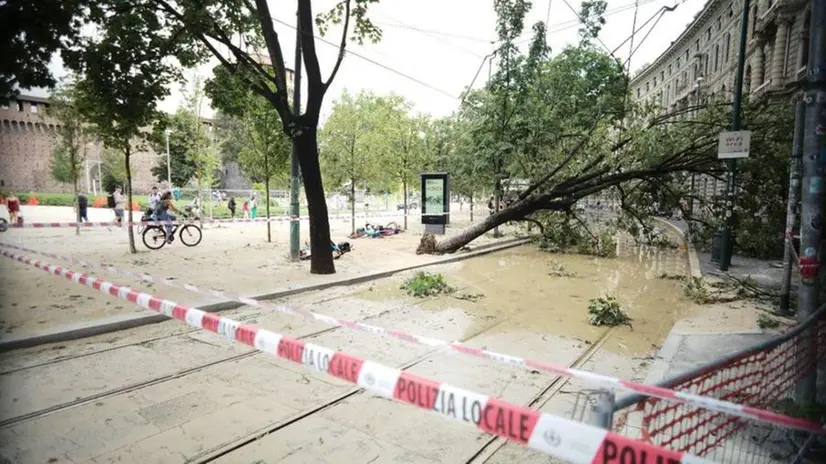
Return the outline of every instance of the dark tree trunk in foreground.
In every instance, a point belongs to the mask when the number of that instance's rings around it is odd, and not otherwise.
[[[314,274],[335,274],[335,268],[332,254],[331,241],[328,213],[320,169],[317,139],[317,129],[308,127],[304,127],[300,135],[293,140],[297,147],[299,163],[303,177],[305,194],[307,199],[310,221],[311,261],[310,272]]]

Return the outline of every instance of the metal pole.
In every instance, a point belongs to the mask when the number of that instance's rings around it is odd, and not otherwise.
[[[299,261],[300,239],[300,225],[299,218],[300,214],[299,195],[300,184],[299,179],[300,171],[299,166],[297,144],[293,138],[291,161],[290,198],[290,214],[291,218],[290,227],[290,257],[291,261]],[[295,65],[294,74],[293,104],[295,117],[298,118],[301,113],[301,70],[302,66],[301,43],[302,35],[300,21],[297,20],[296,35]]]
[[[821,255],[823,203],[826,199],[824,192],[824,170],[826,160],[826,0],[812,0],[811,7],[810,38],[806,90],[804,94],[805,114],[803,145],[803,179],[801,191],[800,269],[802,285],[799,290],[799,302],[798,319],[808,317],[816,311],[819,302],[820,284],[820,259]],[[796,385],[796,401],[804,406],[812,403],[816,400],[817,368],[815,368]],[[800,340],[804,362],[811,363],[816,362],[816,341],[811,330],[807,330]]]
[[[725,222],[721,243],[721,251],[719,267],[720,271],[727,271],[730,265],[733,245],[733,241],[731,236],[734,223],[735,180],[737,167],[736,158],[728,159],[728,172],[726,189]],[[745,61],[748,24],[750,4],[750,0],[744,0],[743,5],[739,46],[732,114],[732,131],[740,130],[741,122],[740,118]]]
[[[797,221],[798,204],[800,200],[800,187],[803,129],[803,125],[805,114],[805,107],[802,101],[798,101],[795,110],[795,125],[792,149],[790,159],[790,173],[789,190],[787,202],[787,212],[785,234],[784,259],[783,257],[784,271],[781,286],[779,312],[784,313],[789,313],[790,305],[790,299],[792,267],[794,265],[793,252],[794,243],[792,235]]]
[[[166,140],[166,146],[167,168],[167,177],[168,185],[170,190],[172,189],[171,176],[171,161],[169,145],[169,134],[170,136],[169,130],[165,130]]]
[[[596,405],[592,411],[592,416],[591,423],[596,426],[609,431],[613,429],[613,413],[615,408],[616,399],[614,390],[600,390]]]

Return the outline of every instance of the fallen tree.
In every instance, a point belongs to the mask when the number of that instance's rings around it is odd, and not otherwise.
[[[640,130],[629,129],[629,135],[601,153],[588,157],[589,150],[593,150],[601,143],[593,128],[599,126],[599,121],[571,147],[561,160],[519,194],[516,201],[478,223],[442,240],[424,236],[417,253],[453,253],[494,228],[511,221],[532,221],[534,213],[546,211],[572,212],[576,203],[583,198],[614,188],[632,190],[642,185],[652,185],[657,188],[672,189],[668,182],[675,176],[706,173],[717,169],[716,151],[717,135],[724,126],[724,119],[712,115],[703,122],[702,130],[676,118],[680,114],[669,114],[655,119]],[[623,208],[633,212],[632,206],[623,203]]]

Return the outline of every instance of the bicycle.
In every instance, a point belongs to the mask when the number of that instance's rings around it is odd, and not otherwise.
[[[186,224],[182,226],[176,225],[172,226],[171,234],[167,235],[166,226],[161,222],[157,223],[147,224],[142,234],[142,239],[145,246],[152,250],[157,250],[163,247],[167,243],[170,236],[174,237],[175,233],[180,230],[179,235],[180,241],[186,246],[193,247],[199,244],[202,239],[202,230],[195,224]]]

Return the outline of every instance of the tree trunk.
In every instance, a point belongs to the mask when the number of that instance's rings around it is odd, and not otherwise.
[[[265,175],[267,176],[265,179],[265,191],[266,189],[265,209],[267,220],[267,241],[271,243],[271,227],[270,214],[269,181],[269,173],[268,168],[265,167]],[[265,165],[267,162],[265,157],[265,159]]]
[[[457,251],[475,239],[481,236],[490,230],[495,228],[509,221],[512,221],[524,216],[524,208],[514,209],[506,208],[499,212],[489,216],[484,221],[463,230],[456,235],[452,235],[440,241],[436,242],[434,250],[425,250],[428,252],[437,254],[450,253]]]
[[[304,182],[304,186],[309,212],[311,251],[311,260],[310,273],[315,274],[335,274],[335,269],[332,252],[328,212],[320,168],[317,139],[317,129],[313,127],[304,127],[300,135],[293,140],[296,145],[299,163]]]
[[[403,192],[404,198],[403,202],[404,206],[404,230],[406,231],[408,228],[408,188],[407,183],[405,178],[403,181]]]
[[[131,179],[132,181],[130,161],[131,154],[130,149],[125,150],[125,167],[126,179],[127,199],[127,203],[126,207],[127,211],[127,225],[129,245],[130,252],[134,254],[137,253],[135,242],[134,231],[132,227],[133,218],[132,203],[133,202]]]
[[[355,234],[355,208],[356,210],[355,203],[355,179],[351,178],[350,181],[351,184],[349,198],[350,202],[351,222],[351,234]]]
[[[494,215],[499,213],[500,209],[501,187],[501,181],[497,179],[495,183],[494,196]],[[494,237],[497,238],[502,236],[497,223],[494,229]]]
[[[470,221],[472,224],[474,217],[473,219],[474,205],[474,196],[472,192],[469,197],[469,205],[470,217]]]
[[[79,204],[78,193],[78,189],[77,172],[78,171],[74,170],[73,187],[73,202],[76,208],[76,222],[77,220],[76,229],[76,235],[80,235],[80,231],[81,213]]]

